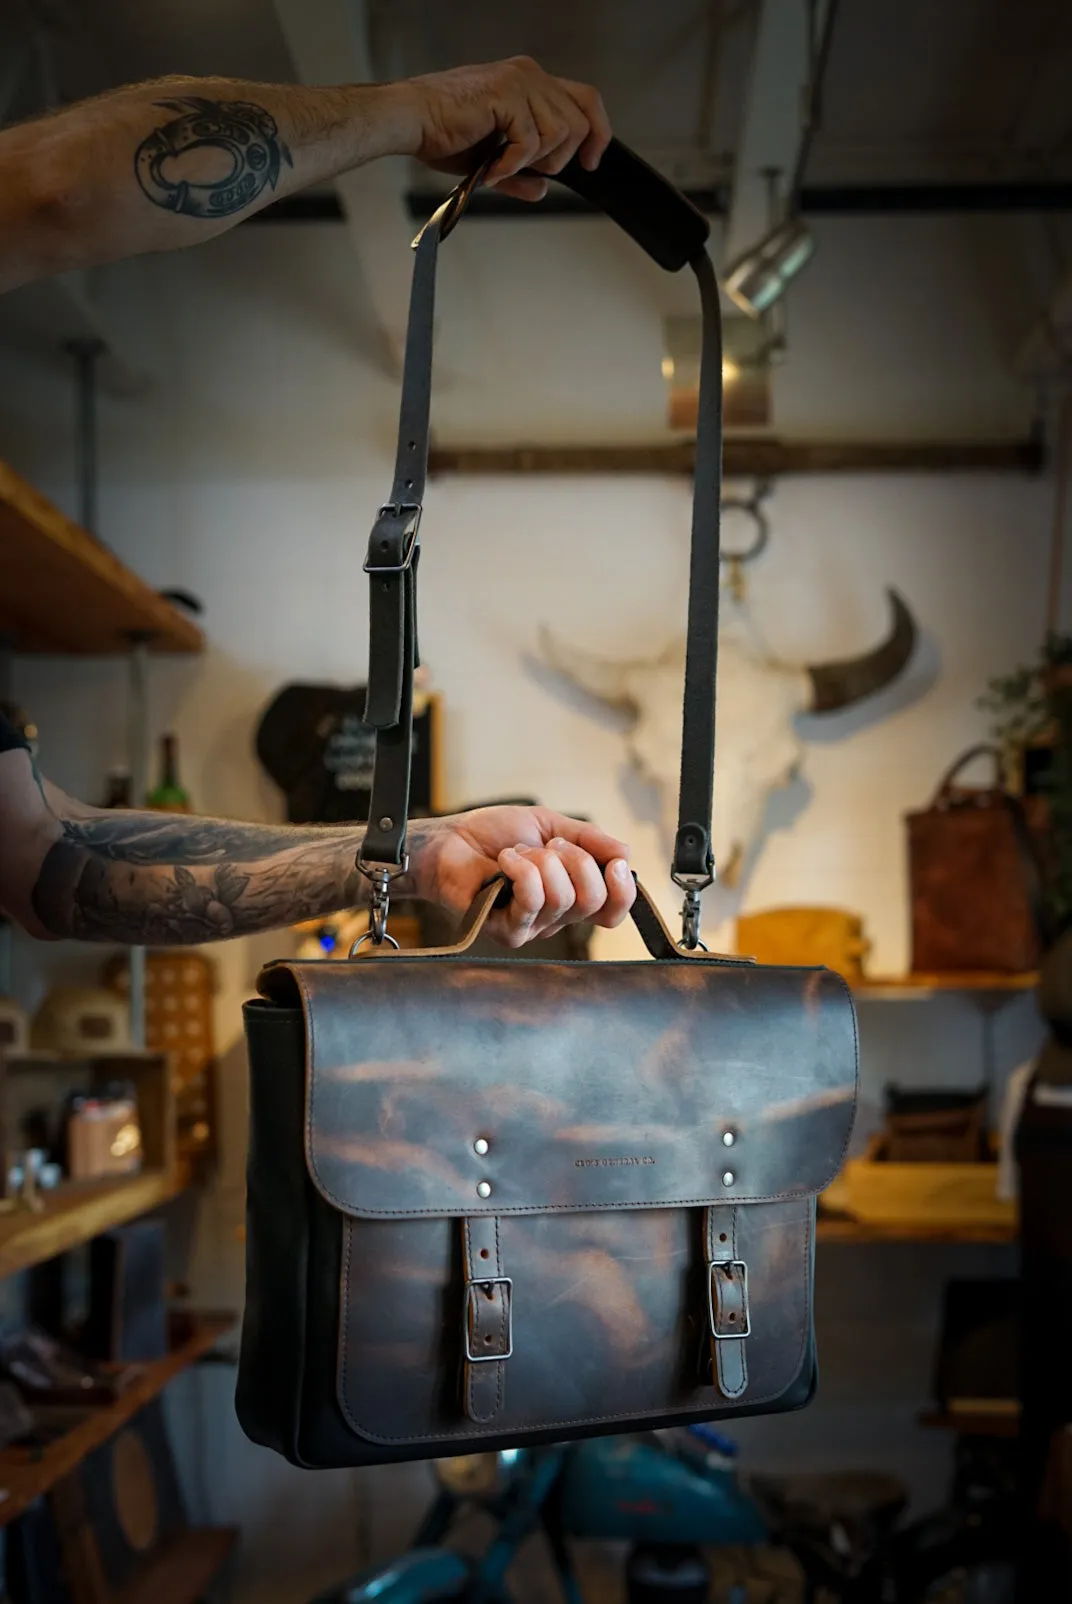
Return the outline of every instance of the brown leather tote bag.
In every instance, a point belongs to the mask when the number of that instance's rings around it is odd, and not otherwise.
[[[912,967],[915,972],[982,971],[1014,973],[1032,970],[1039,963],[1041,911],[1036,857],[1020,800],[1003,789],[999,748],[983,744],[965,750],[944,775],[928,808],[906,815],[911,907]],[[992,785],[983,787],[956,786],[957,776],[970,762],[985,755],[993,760],[995,772]]]
[[[405,863],[419,518],[426,470],[435,253],[465,207],[470,179],[437,212],[417,239],[395,484],[370,536],[371,628],[367,719],[378,730],[371,819],[358,862],[371,882],[373,957],[268,965],[245,1012],[251,1076],[246,1303],[237,1393],[237,1412],[247,1435],[303,1466],[345,1466],[433,1456],[800,1407],[817,1382],[812,1313],[815,1199],[841,1165],[854,1115],[857,1055],[854,1011],[844,980],[827,969],[772,967],[707,954],[699,945],[699,893],[714,878],[710,847],[721,466],[721,348],[717,284],[705,247],[707,223],[668,183],[615,143],[594,175],[573,164],[561,177],[616,220],[668,271],[690,265],[701,287],[704,333],[694,501],[680,819],[672,874],[685,893],[682,941],[676,942],[641,888],[633,916],[654,963],[478,959],[466,953],[504,886],[493,881],[472,907],[454,948],[394,952],[387,926],[389,886]]]

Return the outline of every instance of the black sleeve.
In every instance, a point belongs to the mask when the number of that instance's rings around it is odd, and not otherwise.
[[[24,737],[0,711],[0,752],[15,749],[28,749],[28,742]]]

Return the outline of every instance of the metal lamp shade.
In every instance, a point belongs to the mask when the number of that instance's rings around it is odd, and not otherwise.
[[[780,224],[731,264],[723,280],[723,288],[734,303],[749,316],[758,318],[779,299],[813,254],[816,242],[801,219],[791,218]]]

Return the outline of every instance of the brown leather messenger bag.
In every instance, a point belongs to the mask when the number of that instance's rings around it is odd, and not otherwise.
[[[812,1313],[815,1200],[840,1167],[853,1121],[857,1072],[856,1020],[845,983],[828,969],[772,967],[706,954],[699,942],[700,893],[715,874],[710,851],[721,487],[721,338],[718,285],[706,249],[707,221],[663,178],[615,141],[594,174],[572,162],[560,178],[618,223],[668,272],[690,266],[699,282],[704,326],[695,476],[680,811],[672,875],[686,895],[679,943],[640,887],[633,917],[654,963],[477,959],[466,954],[504,885],[491,883],[470,910],[454,948],[395,952],[387,930],[389,886],[405,865],[420,522],[427,458],[435,270],[438,247],[459,220],[479,174],[460,185],[419,234],[415,256],[394,489],[373,526],[366,563],[371,594],[368,720],[378,731],[371,815],[358,864],[370,879],[374,956],[346,961],[282,961],[268,965],[245,1012],[251,1083],[246,1303],[237,1394],[238,1415],[247,1434],[302,1466],[345,1466],[442,1455],[801,1407],[817,1383]]]

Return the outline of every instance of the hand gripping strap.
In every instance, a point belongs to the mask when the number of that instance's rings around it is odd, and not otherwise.
[[[667,270],[676,270],[687,262],[698,278],[703,328],[695,465],[679,816],[672,871],[693,902],[690,945],[695,947],[699,890],[713,878],[710,826],[713,786],[719,578],[722,423],[721,320],[717,279],[705,247],[707,221],[669,183],[618,142],[613,140],[594,175],[572,162],[561,180],[601,207]],[[378,730],[369,824],[360,863],[400,866],[405,854],[412,733],[412,672],[416,657],[416,575],[421,507],[427,468],[436,256],[440,242],[459,219],[475,179],[471,178],[431,218],[416,241],[394,482],[390,502],[382,508],[372,531],[366,564],[370,580],[370,651],[366,719]]]

